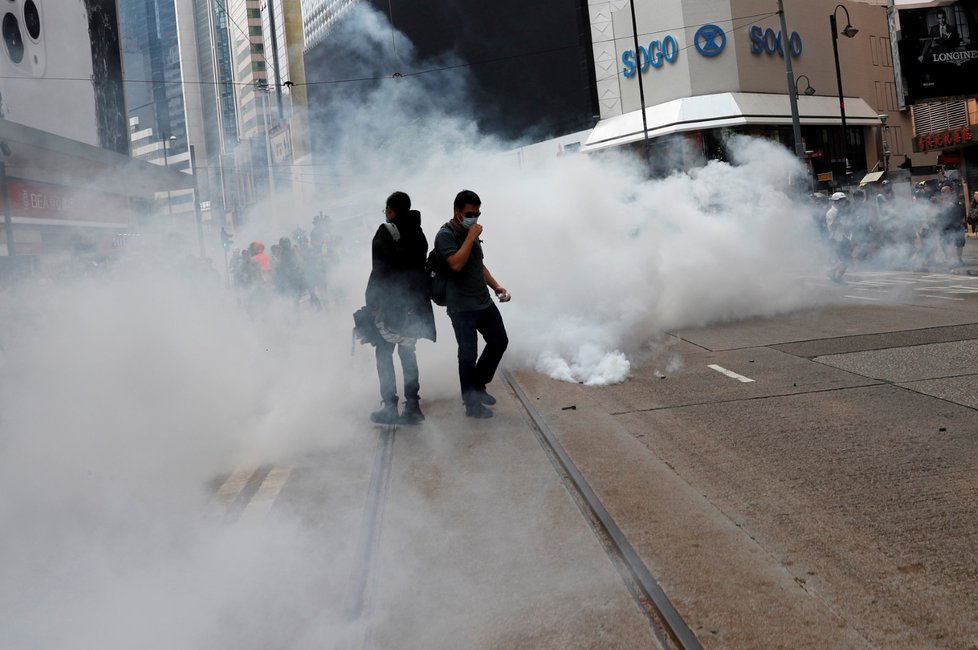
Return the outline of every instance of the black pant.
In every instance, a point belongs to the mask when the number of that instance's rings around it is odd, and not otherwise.
[[[459,374],[462,397],[464,402],[477,401],[472,393],[484,391],[487,383],[491,382],[501,359],[508,345],[508,337],[499,311],[495,304],[491,304],[487,309],[458,312],[450,315],[458,346],[458,358]],[[478,356],[478,336],[480,332],[485,340],[485,347],[481,356]]]
[[[381,340],[376,346],[375,353],[376,363],[380,385],[381,396],[386,404],[396,404],[398,399],[393,358],[395,344]],[[401,364],[404,377],[404,392],[406,401],[419,401],[419,372],[416,357],[415,342],[401,343],[396,345]]]

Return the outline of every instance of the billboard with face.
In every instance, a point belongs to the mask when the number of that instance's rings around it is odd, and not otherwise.
[[[960,0],[954,3],[928,8],[899,10],[900,33],[899,48],[901,66],[909,102],[974,95],[978,94],[978,35],[977,24],[978,0]]]
[[[116,0],[0,0],[0,118],[121,153],[128,153],[127,123],[122,86],[122,73]]]

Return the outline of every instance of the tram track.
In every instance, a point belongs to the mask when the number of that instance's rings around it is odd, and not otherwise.
[[[565,488],[601,545],[635,603],[647,620],[651,630],[664,649],[698,650],[702,647],[583,475],[511,373],[503,369],[500,375],[529,418],[535,436]],[[390,492],[397,425],[380,426],[361,516],[345,607],[345,618],[354,625],[365,621],[371,593],[376,587],[376,563],[383,535],[383,520]],[[260,495],[267,480],[279,486],[288,476],[289,467],[283,472],[269,464],[242,469],[230,475],[215,495],[215,504],[222,506],[227,521],[242,518],[251,500]],[[268,502],[262,514],[271,506]]]
[[[351,581],[352,587],[347,613],[349,619],[355,621],[361,618],[364,611],[374,558],[379,547],[381,526],[390,486],[396,425],[387,425],[382,428],[375,454],[359,533],[354,570]]]
[[[536,408],[508,370],[502,370],[500,374],[528,415],[540,442],[568,491],[596,534],[636,603],[649,620],[653,630],[663,647],[685,650],[701,650],[702,646],[630,543]]]

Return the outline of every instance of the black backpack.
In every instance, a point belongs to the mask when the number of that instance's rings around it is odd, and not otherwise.
[[[447,266],[443,258],[439,255],[435,249],[432,249],[428,255],[425,266],[425,273],[428,280],[428,296],[433,303],[439,306],[447,306],[447,285],[448,279],[447,275],[448,271]]]
[[[425,265],[425,273],[428,280],[428,294],[431,301],[438,306],[447,306],[447,294],[448,274],[451,272],[443,258],[434,247],[429,253]],[[447,223],[437,232],[440,234],[441,230],[447,228],[450,233],[454,234]]]

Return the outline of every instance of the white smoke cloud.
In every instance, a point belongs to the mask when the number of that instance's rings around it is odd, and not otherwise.
[[[249,314],[216,273],[201,275],[186,264],[182,251],[138,251],[95,276],[37,279],[0,295],[0,450],[0,556],[0,623],[6,648],[243,648],[343,646],[354,633],[343,615],[350,545],[354,543],[364,485],[330,491],[331,531],[282,513],[268,526],[230,528],[205,516],[215,480],[243,464],[291,463],[312,454],[352,449],[369,458],[357,436],[378,398],[371,350],[359,346],[351,357],[351,313],[361,305],[370,263],[369,243],[388,193],[407,190],[419,210],[430,242],[463,187],[482,195],[486,263],[514,300],[500,306],[512,343],[503,363],[528,367],[565,381],[604,385],[626,380],[633,364],[654,363],[669,373],[681,371],[683,359],[668,350],[661,335],[669,329],[793,310],[831,300],[832,294],[806,278],[821,277],[831,261],[808,212],[786,188],[790,177],[804,173],[787,150],[771,142],[739,137],[730,142],[733,163],[716,163],[648,181],[639,162],[629,154],[579,155],[521,163],[508,144],[478,132],[464,108],[468,77],[458,70],[383,81],[365,95],[349,90],[349,102],[337,106],[333,147],[312,180],[323,193],[310,203],[267,203],[277,220],[256,218],[234,237],[240,246],[257,237],[271,243],[323,209],[334,217],[335,237],[323,314],[268,296]],[[423,400],[457,400],[456,349],[450,323],[439,309],[439,342],[418,344]],[[386,47],[392,35],[378,16],[364,6],[351,13],[350,42],[364,54]],[[417,509],[396,513],[406,530],[430,519],[420,493]],[[418,67],[404,38],[396,35],[402,71]],[[412,598],[410,581],[396,582],[387,599]],[[483,468],[480,480],[495,480],[497,468]],[[411,540],[387,538],[386,543],[410,547]],[[309,608],[288,609],[304,597]]]

